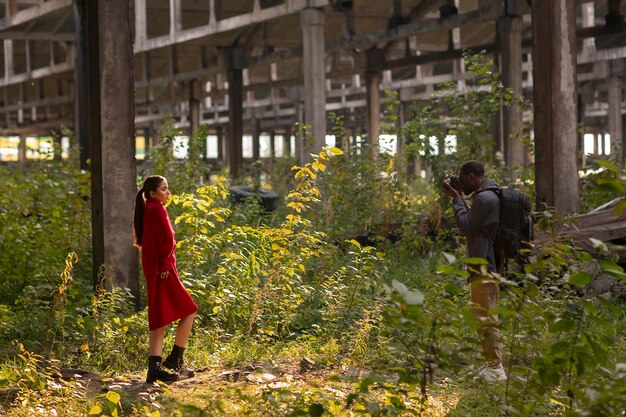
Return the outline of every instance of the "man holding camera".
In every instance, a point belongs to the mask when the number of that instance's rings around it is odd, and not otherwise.
[[[487,265],[468,265],[470,292],[472,307],[471,311],[478,323],[478,332],[481,339],[483,353],[487,363],[476,371],[475,379],[481,378],[488,382],[506,381],[507,377],[502,365],[498,327],[498,316],[489,312],[496,307],[498,292],[498,282],[490,273],[496,271],[496,262],[493,244],[499,227],[500,203],[497,193],[485,190],[496,185],[495,181],[484,178],[485,169],[483,164],[477,161],[468,161],[461,167],[459,177],[454,176],[444,182],[444,187],[447,194],[452,197],[456,222],[461,233],[466,236],[467,255],[471,258],[481,258],[487,260]],[[471,208],[467,205],[461,193],[468,196],[473,194]]]

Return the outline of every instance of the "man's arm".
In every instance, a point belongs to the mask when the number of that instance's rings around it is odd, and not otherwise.
[[[482,200],[483,199],[475,199],[470,209],[460,195],[454,198],[454,209],[456,222],[459,229],[464,235],[468,236],[477,234],[480,230],[486,215],[486,206]]]

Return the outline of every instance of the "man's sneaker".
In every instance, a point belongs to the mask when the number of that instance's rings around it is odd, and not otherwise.
[[[493,366],[485,365],[477,370],[476,374],[473,379],[473,381],[482,380],[488,383],[493,383],[507,380],[507,376],[504,369],[501,364],[497,364],[499,365]]]

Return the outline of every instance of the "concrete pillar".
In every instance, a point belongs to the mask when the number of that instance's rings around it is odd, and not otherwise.
[[[500,39],[501,66],[502,80],[504,87],[512,89],[518,95],[522,96],[522,19],[518,16],[503,16],[498,21],[498,28]],[[523,129],[523,118],[522,109],[517,105],[502,108],[502,127],[504,151],[504,158],[509,169],[527,164],[526,150],[518,135]]]
[[[62,161],[62,138],[60,133],[54,131],[50,131],[49,134],[52,137],[53,141],[53,160],[57,161],[58,162]]]
[[[272,161],[274,160],[276,156],[276,152],[274,151],[276,150],[275,143],[275,138],[276,134],[274,130],[273,130],[271,131],[270,132],[270,160]]]
[[[253,141],[252,145],[253,151],[253,161],[258,161],[260,158],[260,120],[253,116],[252,123],[252,137]]]
[[[189,83],[189,112],[190,132],[190,136],[199,128],[200,122],[200,112],[199,87],[199,83],[195,80],[191,80]]]
[[[151,141],[152,132],[151,131],[151,126],[144,128],[141,133],[143,135],[144,139],[144,148],[145,154],[144,161],[148,161],[150,158],[150,150],[152,146]]]
[[[608,9],[609,13],[605,16],[605,20],[607,25],[616,25],[620,24],[624,22],[624,17],[621,13],[621,0],[608,0]]]
[[[150,122],[151,147],[158,147],[160,144],[161,139],[160,136],[159,127],[159,123],[155,122]]]
[[[287,127],[285,130],[285,134],[283,138],[283,157],[290,158],[292,150],[291,149],[291,137],[293,134],[292,127]]]
[[[93,232],[94,238],[103,239],[105,274],[107,287],[113,286],[129,288],[139,306],[138,255],[133,246],[133,234],[132,230],[134,201],[137,188],[136,179],[134,109],[133,31],[134,25],[132,5],[126,0],[109,0],[97,2],[87,2],[87,9],[97,8],[97,20],[98,32],[92,32],[88,21],[88,37],[98,36],[100,85],[90,84],[90,88],[98,88],[100,93],[100,146],[92,146],[94,157],[100,153],[100,167],[93,166],[92,175],[98,187],[92,192],[102,195],[102,209],[93,214],[102,217]]]
[[[88,141],[90,152],[91,186],[92,220],[92,259],[93,289],[100,285],[100,269],[105,262],[103,206],[102,144],[100,112],[101,101],[100,82],[100,43],[98,2],[84,0],[82,3],[85,15],[84,19],[86,35],[86,44],[85,48],[87,52],[86,77],[87,88],[86,101],[86,121]],[[44,89],[43,80],[39,81],[38,88],[42,97]],[[45,114],[48,119],[48,108],[46,107]]]
[[[226,140],[224,136],[224,129],[221,125],[216,128],[216,133],[218,145],[218,160],[221,162],[222,166],[226,166],[228,162],[226,159],[227,154],[226,147]]]
[[[536,179],[542,179],[535,182],[537,203],[537,208],[542,210],[544,204],[555,209],[559,213],[577,213],[579,205],[579,188],[577,168],[577,115],[576,28],[576,3],[569,0],[554,0],[549,2],[535,1],[532,6],[533,36],[533,56],[535,155]]]
[[[623,153],[622,144],[623,140],[622,133],[622,80],[617,76],[613,75],[607,80],[608,88],[608,123],[611,145],[611,160],[615,162],[619,167],[623,166]]]
[[[304,123],[305,115],[304,105],[301,100],[302,94],[301,95],[302,87],[297,87],[298,92],[295,107],[296,120],[298,121],[298,124],[294,125],[293,133],[295,137],[295,149],[294,151],[297,162],[300,165],[304,165],[310,158],[304,146],[304,130],[302,124]]]
[[[236,63],[235,51],[231,50],[228,54],[228,102],[229,112],[228,135],[228,142],[227,151],[230,170],[231,178],[236,178],[240,174],[243,167],[242,141],[243,131],[243,75],[242,70]]]
[[[26,153],[27,148],[26,143],[26,139],[25,135],[21,135],[19,140],[18,149],[18,160],[22,168],[27,168],[28,164],[28,161]]]
[[[89,41],[87,37],[87,25],[85,4],[87,0],[77,0],[74,4],[74,16],[76,36],[76,60],[74,72],[76,81],[75,96],[74,133],[80,149],[79,152],[80,168],[84,170],[88,169],[87,161],[91,158],[91,150],[89,138],[89,129],[88,125],[89,121],[88,106],[89,95],[88,72],[89,51],[87,47]]]
[[[626,165],[626,114],[622,116],[622,145],[621,143],[622,149],[622,166]]]
[[[585,124],[585,103],[583,94],[578,94],[578,99],[577,104],[578,108],[577,111],[578,117],[576,125],[583,128],[578,130],[578,141],[577,154],[579,155],[578,160],[580,168],[586,168],[587,164],[584,146],[584,140],[585,132],[584,128]]]
[[[378,153],[379,145],[380,123],[380,90],[381,74],[382,70],[381,65],[384,61],[384,54],[383,50],[376,48],[369,49],[366,54],[367,68],[365,75],[366,90],[367,124],[367,128],[368,142],[370,146],[370,150],[374,156]]]
[[[304,145],[299,155],[301,164],[308,162],[311,152],[318,153],[324,145],[326,132],[326,92],[325,69],[325,45],[324,30],[325,18],[323,10],[312,8],[306,8],[301,11],[301,23],[303,35],[303,49],[304,105],[304,123],[311,126],[311,132],[313,139],[313,143]]]

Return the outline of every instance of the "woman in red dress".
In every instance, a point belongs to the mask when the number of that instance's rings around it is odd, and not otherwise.
[[[179,380],[179,376],[192,377],[194,372],[184,365],[183,354],[198,308],[180,280],[176,267],[174,231],[164,205],[170,197],[167,180],[161,176],[150,176],[144,182],[143,186],[136,195],[134,214],[135,245],[141,250],[142,265],[146,281],[148,304],[149,342],[149,365],[146,382],[151,384],[157,380],[166,382]],[[172,351],[165,361],[161,362],[165,326],[178,320],[175,341]]]

